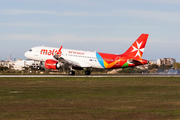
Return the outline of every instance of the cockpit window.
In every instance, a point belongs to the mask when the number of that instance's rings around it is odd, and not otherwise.
[[[33,50],[31,49],[28,51],[31,52]]]

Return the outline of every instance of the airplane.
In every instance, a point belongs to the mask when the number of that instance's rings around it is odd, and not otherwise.
[[[75,75],[75,71],[73,70],[81,70],[86,69],[85,71],[85,75],[90,75],[91,73],[90,69],[93,68],[108,69],[112,69],[130,67],[148,64],[148,60],[142,59],[142,57],[144,50],[149,34],[141,34],[139,38],[133,43],[125,53],[121,54],[113,54],[97,52],[93,52],[78,50],[70,49],[66,49],[62,48],[63,46],[59,48],[57,48],[41,46],[34,47],[25,53],[25,57],[29,59],[40,61],[45,63],[44,64],[46,69],[52,69],[57,70],[61,68],[63,66],[68,66],[70,70],[69,71],[69,75]]]

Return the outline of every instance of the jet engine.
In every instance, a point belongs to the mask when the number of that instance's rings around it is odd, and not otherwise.
[[[48,58],[45,62],[45,68],[48,69],[52,69],[56,70],[60,68],[61,67],[58,63],[58,61],[49,59]]]

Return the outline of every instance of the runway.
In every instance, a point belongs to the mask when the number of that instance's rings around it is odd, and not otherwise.
[[[6,77],[180,77],[180,74],[142,74],[140,75],[72,75],[74,76],[70,75],[0,75],[1,78]]]

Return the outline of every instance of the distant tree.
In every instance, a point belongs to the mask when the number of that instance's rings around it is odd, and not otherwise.
[[[159,69],[161,69],[166,70],[171,68],[173,66],[169,65],[160,65]]]
[[[180,63],[174,63],[173,66],[175,69],[180,69]]]
[[[163,71],[168,70],[172,68],[172,66],[170,65],[160,65],[159,69],[158,67],[158,72],[165,72]]]
[[[124,68],[120,71],[118,72],[121,73],[130,73],[134,70],[130,67],[126,67],[128,68]]]
[[[0,71],[4,71],[8,70],[8,67],[5,67],[1,66],[0,69]]]
[[[160,67],[156,64],[153,64],[149,66],[150,71],[151,70],[154,69],[158,69]]]
[[[126,67],[128,68],[124,68],[120,71],[118,72],[121,73],[128,73],[126,74],[135,73],[148,73],[148,71],[146,70],[142,70],[138,68],[134,67]]]

